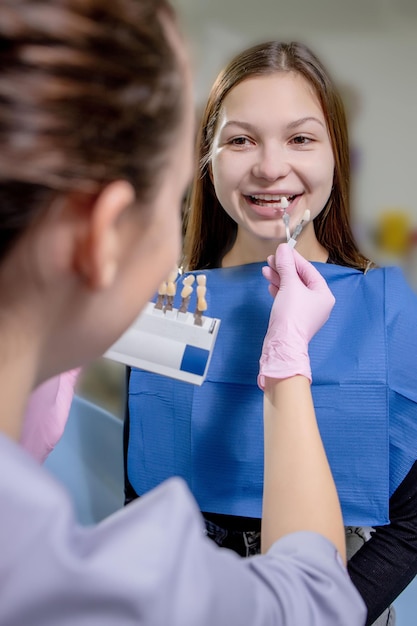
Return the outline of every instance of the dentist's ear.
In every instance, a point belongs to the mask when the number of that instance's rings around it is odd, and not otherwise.
[[[122,230],[120,226],[121,219],[131,206],[135,199],[135,193],[133,188],[127,181],[118,180],[109,184],[102,190],[85,216],[86,222],[81,239],[75,253],[75,264],[83,276],[89,287],[96,290],[106,289],[112,285],[117,274],[123,246]]]

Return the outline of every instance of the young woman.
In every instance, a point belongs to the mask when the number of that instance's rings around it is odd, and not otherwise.
[[[265,391],[265,554],[250,562],[216,546],[204,536],[201,514],[182,480],[174,479],[97,527],[83,528],[76,525],[67,494],[20,445],[26,405],[33,388],[102,354],[130,324],[171,269],[181,249],[180,207],[191,170],[193,127],[191,88],[188,65],[172,11],[163,0],[3,0],[0,5],[0,297],[1,392],[0,443],[1,557],[0,624],[24,626],[132,625],[329,624],[364,623],[364,606],[343,565],[343,527],[338,498],[317,427],[306,370],[309,364],[307,344],[330,314],[335,299],[314,267],[285,245],[272,257],[270,279],[281,284],[271,312],[271,320],[263,351],[271,367],[259,371]],[[289,321],[293,356],[298,355],[298,365],[282,373],[276,335]],[[298,458],[290,492],[284,476],[287,464]],[[277,506],[287,512],[279,517]]]
[[[325,68],[312,52],[301,44],[268,43],[249,48],[230,62],[213,85],[201,123],[197,151],[198,164],[191,195],[185,243],[185,266],[188,271],[206,273],[209,315],[223,320],[206,382],[199,388],[131,369],[126,432],[126,492],[127,502],[173,474],[185,477],[206,518],[207,533],[219,544],[248,556],[260,550],[263,463],[262,395],[257,387],[257,364],[268,319],[268,292],[257,279],[261,267],[279,243],[287,239],[285,220],[288,216],[290,235],[305,216],[310,218],[297,239],[297,250],[316,266],[335,294],[337,303],[328,322],[311,343],[314,402],[320,428],[339,493],[347,531],[350,575],[368,604],[368,625],[384,612],[377,624],[394,623],[389,605],[417,572],[417,326],[417,299],[398,268],[375,268],[357,248],[350,226],[348,133],[342,102]]]

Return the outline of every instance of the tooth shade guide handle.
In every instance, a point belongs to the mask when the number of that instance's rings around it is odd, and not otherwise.
[[[207,304],[206,300],[203,296],[199,296],[201,297],[198,297],[197,306],[194,315],[194,324],[200,326],[202,325],[202,322],[203,312],[207,310]]]
[[[292,248],[294,248],[296,244],[298,237],[302,231],[304,227],[310,220],[310,212],[307,208],[304,213],[303,217],[299,223],[296,227],[293,234],[290,239],[289,238],[288,245]]]
[[[190,300],[190,297],[193,290],[192,286],[189,284],[185,284],[181,292],[181,298],[182,298],[180,307],[179,308],[179,313],[183,313],[181,314],[187,313]]]
[[[286,213],[285,209],[282,217],[285,227],[286,239],[288,243],[291,237],[289,225],[289,220],[290,218],[287,212]]]
[[[288,209],[289,203],[287,198],[283,196],[280,201],[280,205],[283,210],[283,214],[282,217],[285,227],[286,240],[289,241],[291,234],[290,235],[289,223],[290,217],[286,211],[287,207]]]
[[[168,283],[165,282],[161,283],[158,289],[158,294],[157,299],[155,303],[155,309],[160,310],[162,310],[164,306],[165,298],[165,297],[167,293],[167,284]]]

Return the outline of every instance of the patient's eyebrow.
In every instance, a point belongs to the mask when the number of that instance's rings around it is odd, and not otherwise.
[[[289,130],[293,130],[299,127],[308,122],[314,122],[318,124],[323,128],[326,129],[324,122],[318,118],[313,116],[307,116],[288,123],[287,127]],[[234,120],[228,120],[221,128],[222,131],[230,126],[237,126],[248,131],[252,131],[256,129],[254,125],[244,121]]]
[[[235,125],[233,126],[238,126],[246,130],[251,131],[255,128],[255,126],[249,123],[243,121],[233,120],[229,120],[223,125],[222,129],[224,129],[230,126]]]
[[[324,128],[326,128],[325,125],[320,119],[313,116],[309,116],[302,118],[289,123],[287,127],[290,129],[294,129],[297,128],[307,122],[312,122],[310,121],[317,123]]]

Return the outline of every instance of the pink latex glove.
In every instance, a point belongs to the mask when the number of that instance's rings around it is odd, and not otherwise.
[[[20,443],[29,452],[40,462],[43,462],[61,438],[67,421],[74,393],[74,389],[80,369],[74,369],[51,379],[39,386],[30,396],[25,415]]]
[[[304,259],[300,254],[285,243],[278,246],[275,256],[268,257],[268,266],[263,267],[263,274],[270,282],[269,291],[275,297],[270,316],[268,329],[263,344],[258,380],[259,388],[264,389],[265,377],[280,379],[287,378],[298,374],[306,377],[311,381],[311,369],[308,348],[309,341],[327,320],[334,305],[335,299],[324,279],[311,263]]]

